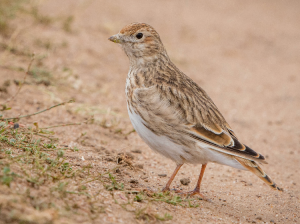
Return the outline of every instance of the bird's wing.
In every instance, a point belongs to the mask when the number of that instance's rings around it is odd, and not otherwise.
[[[175,88],[171,86],[166,86],[157,84],[147,88],[145,87],[138,88],[133,91],[132,98],[132,102],[137,110],[145,121],[147,127],[158,134],[167,133],[167,129],[170,131],[175,130],[180,131],[181,134],[186,135],[200,142],[205,143],[211,146],[211,149],[227,154],[258,162],[267,163],[263,156],[240,142],[215,105],[206,93],[197,85],[193,92],[190,85],[184,92],[184,88]]]

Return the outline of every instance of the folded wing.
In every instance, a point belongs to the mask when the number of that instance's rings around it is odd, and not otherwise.
[[[132,98],[132,102],[135,103],[143,108],[147,108],[148,111],[152,111],[152,115],[148,117],[144,117],[145,120],[148,120],[147,125],[154,130],[162,128],[155,124],[155,120],[163,120],[167,123],[169,128],[173,128],[177,126],[181,126],[182,134],[186,135],[198,141],[207,143],[212,149],[223,153],[258,162],[267,163],[264,157],[239,141],[230,127],[215,105],[206,93],[206,92],[196,85],[197,84],[189,83],[193,86],[187,86],[184,91],[180,91],[178,88],[170,86],[154,85],[148,88],[144,87],[135,89]],[[155,115],[158,119],[153,119]]]

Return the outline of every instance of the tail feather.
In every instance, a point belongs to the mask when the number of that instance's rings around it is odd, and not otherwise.
[[[247,160],[239,157],[235,157],[236,160],[243,166],[250,171],[256,175],[261,179],[273,189],[276,190],[283,191],[283,189],[277,186],[275,182],[271,180],[271,179],[261,168],[258,164],[254,161]]]

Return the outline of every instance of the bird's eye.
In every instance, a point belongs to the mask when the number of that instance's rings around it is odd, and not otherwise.
[[[137,35],[136,33],[136,38],[139,39],[141,39],[143,37],[143,33],[138,33]]]

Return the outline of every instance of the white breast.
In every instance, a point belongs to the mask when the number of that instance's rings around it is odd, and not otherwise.
[[[146,143],[150,148],[166,157],[171,159],[177,163],[180,164],[184,163],[183,158],[189,157],[191,155],[185,153],[183,147],[170,141],[167,137],[163,136],[159,136],[155,134],[150,130],[142,123],[144,122],[142,119],[138,114],[134,113],[134,111],[131,107],[131,110],[128,110],[129,116],[132,124],[135,130],[139,135]]]

